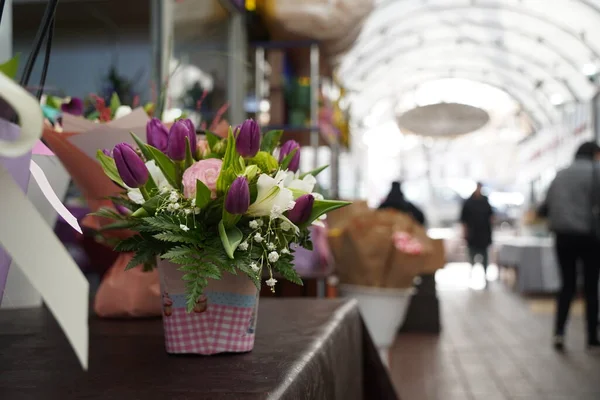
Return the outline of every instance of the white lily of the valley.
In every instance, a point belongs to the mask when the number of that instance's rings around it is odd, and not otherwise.
[[[145,163],[148,170],[158,188],[160,192],[167,191],[173,189],[160,169],[156,164],[154,160],[150,160]],[[130,189],[127,194],[130,200],[138,204],[143,204],[145,201],[139,189]]]
[[[252,216],[271,216],[273,208],[282,213],[293,207],[293,195],[292,191],[284,187],[284,181],[286,177],[285,172],[281,171],[274,178],[264,174],[260,175],[257,184],[257,197],[255,202],[251,204],[248,210],[248,214]]]
[[[124,105],[120,105],[115,112],[114,119],[118,119],[123,117],[131,113],[132,112],[132,108],[130,106]]]

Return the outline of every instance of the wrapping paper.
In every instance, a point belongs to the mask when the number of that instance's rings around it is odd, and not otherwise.
[[[23,193],[26,192],[30,176],[29,169],[29,165],[31,161],[32,154],[29,152],[24,155],[13,158],[0,156],[0,163],[7,171]],[[8,275],[9,267],[11,263],[11,257],[0,244],[0,302],[1,304]],[[19,127],[5,120],[0,119],[0,138],[9,141],[15,140],[19,135]]]
[[[163,320],[166,350],[169,353],[180,353],[208,355],[229,352],[247,352],[253,350],[258,303],[258,291],[250,279],[244,274],[235,275],[224,273],[221,280],[210,280],[202,296],[191,313],[187,313],[186,308],[185,281],[181,280],[184,272],[178,271],[178,266],[162,259],[158,265],[161,281]]]
[[[341,283],[365,286],[392,288],[408,288],[413,286],[413,281],[416,276],[434,272],[445,265],[443,242],[431,240],[427,235],[425,229],[406,214],[393,210],[377,210],[369,209],[366,204],[358,202],[329,214],[328,221],[331,228],[329,235],[329,242],[336,263],[336,267]],[[419,251],[406,250],[396,245],[398,235],[406,235],[412,243],[416,243]]]

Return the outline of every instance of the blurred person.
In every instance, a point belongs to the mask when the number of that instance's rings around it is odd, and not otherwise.
[[[600,183],[600,177],[596,176],[596,182],[594,182],[594,164],[600,160],[600,147],[594,142],[586,142],[580,146],[576,153],[574,162],[568,167],[558,172],[548,191],[546,201],[538,212],[548,218],[550,230],[556,234],[556,250],[561,276],[561,288],[557,298],[557,307],[555,325],[554,347],[559,350],[563,350],[565,329],[571,302],[576,292],[577,274],[577,263],[582,261],[584,274],[584,290],[586,307],[587,339],[588,346],[598,348],[600,344],[597,331],[598,325],[598,282],[600,274],[600,240],[595,230],[593,206],[595,206],[594,193]]]
[[[492,243],[492,228],[493,210],[487,198],[482,192],[482,184],[478,182],[475,190],[471,196],[464,202],[461,213],[460,220],[463,226],[463,234],[468,246],[469,255],[472,266],[474,266],[476,257],[481,255],[485,280],[487,288],[487,283],[488,251],[489,247]]]
[[[416,206],[405,198],[404,194],[401,189],[401,183],[397,181],[394,181],[390,191],[383,203],[378,207],[381,209],[391,208],[404,213],[411,215],[415,221],[424,226],[426,221],[424,213]]]

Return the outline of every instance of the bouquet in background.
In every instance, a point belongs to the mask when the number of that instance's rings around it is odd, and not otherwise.
[[[325,167],[303,174],[299,173],[300,147],[295,141],[288,141],[278,148],[283,131],[270,131],[262,135],[256,121],[247,120],[224,138],[208,133],[205,139],[198,140],[192,123],[186,119],[175,122],[169,130],[156,118],[147,124],[147,144],[134,133],[135,146],[125,143],[117,144],[111,152],[98,150],[97,156],[107,176],[122,188],[122,194],[111,199],[120,210],[102,209],[95,214],[115,221],[103,229],[128,229],[138,233],[115,246],[117,251],[132,251],[136,253],[127,268],[142,264],[149,270],[156,265],[157,257],[178,265],[186,285],[187,310],[191,312],[201,299],[209,279],[220,279],[223,273],[246,274],[259,288],[262,270],[268,270],[270,278],[265,283],[272,288],[277,283],[272,271],[299,285],[301,280],[293,267],[293,244],[311,248],[307,230],[310,225],[329,211],[345,206],[349,202],[324,200],[320,194],[312,192],[316,182],[315,176]]]

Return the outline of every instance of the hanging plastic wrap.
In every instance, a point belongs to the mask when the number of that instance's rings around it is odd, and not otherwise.
[[[374,8],[374,0],[306,0],[302,1],[292,0],[267,0],[263,12],[264,16],[268,19],[283,27],[287,33],[305,38],[320,40],[326,54],[330,57],[338,55],[348,50],[358,36],[362,27],[362,23]]]

